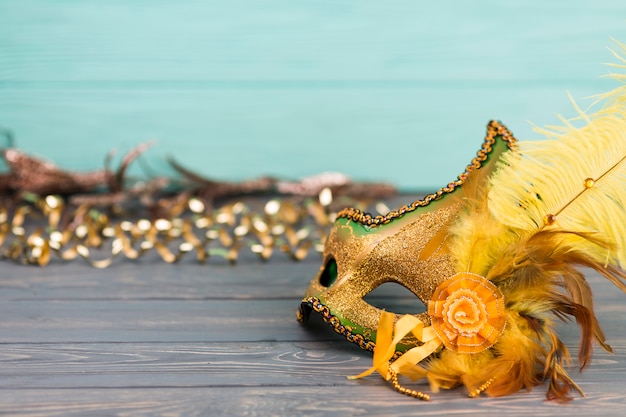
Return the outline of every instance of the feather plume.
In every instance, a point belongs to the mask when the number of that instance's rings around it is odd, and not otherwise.
[[[626,292],[626,202],[626,87],[621,87],[604,97],[605,105],[593,115],[587,115],[581,111],[577,120],[564,120],[565,127],[544,129],[547,140],[519,142],[516,149],[502,156],[497,171],[486,181],[476,172],[475,184],[463,198],[464,213],[450,229],[449,248],[455,257],[458,270],[472,272],[486,277],[502,291],[507,306],[507,328],[494,346],[476,357],[462,361],[450,358],[459,354],[447,351],[431,361],[428,368],[431,384],[445,386],[452,381],[465,384],[470,391],[478,384],[494,378],[486,392],[491,395],[504,395],[548,381],[548,399],[567,400],[571,389],[580,390],[564,369],[569,362],[569,352],[556,333],[554,326],[556,320],[574,320],[582,328],[578,359],[581,370],[590,362],[594,341],[606,350],[611,351],[595,315],[591,290],[581,271],[593,269]],[[581,121],[586,122],[582,128],[572,125]]]
[[[626,207],[626,194],[624,186],[626,182],[626,104],[624,98],[616,91],[614,96],[609,96],[607,105],[594,116],[585,118],[588,122],[586,126],[578,128],[569,125],[559,131],[543,131],[551,138],[544,141],[534,141],[519,142],[519,152],[510,152],[503,156],[503,165],[491,179],[489,202],[490,211],[496,221],[514,230],[519,235],[534,233],[544,229],[556,229],[601,235],[607,244],[600,246],[594,241],[582,238],[574,239],[602,263],[626,267],[626,224],[623,220]]]

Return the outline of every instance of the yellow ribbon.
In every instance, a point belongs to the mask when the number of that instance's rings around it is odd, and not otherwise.
[[[373,366],[369,369],[356,376],[348,376],[348,379],[359,379],[369,375],[376,371],[387,381],[391,378],[390,368],[394,373],[406,376],[414,380],[426,376],[426,371],[417,365],[441,346],[442,342],[431,327],[425,327],[422,321],[415,316],[405,315],[394,324],[394,314],[383,311],[380,317],[376,337],[376,343],[373,356]],[[423,344],[409,350],[391,364],[389,362],[395,353],[397,344],[411,332]]]

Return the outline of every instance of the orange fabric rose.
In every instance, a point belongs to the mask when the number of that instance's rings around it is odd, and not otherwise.
[[[494,345],[504,330],[506,323],[504,300],[502,293],[492,282],[481,276],[467,272],[457,274],[437,287],[428,305],[428,312],[431,317],[433,329],[448,349],[461,353],[478,353]]]

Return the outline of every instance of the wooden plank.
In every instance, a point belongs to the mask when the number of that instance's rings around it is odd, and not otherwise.
[[[219,300],[263,300],[286,299],[297,301],[303,297],[310,280],[314,278],[322,262],[320,254],[312,253],[303,261],[291,261],[277,253],[270,261],[264,262],[255,257],[244,254],[237,264],[229,265],[221,259],[211,259],[205,265],[189,259],[177,264],[168,264],[158,259],[137,262],[124,260],[115,261],[108,269],[96,269],[79,259],[72,262],[55,262],[43,268],[18,265],[7,262],[1,263],[0,276],[0,300],[9,301],[92,301],[115,300],[121,301],[158,300],[198,301]],[[389,283],[378,288],[368,297],[380,303],[383,299],[394,298],[404,304],[411,300],[418,301],[410,292],[397,284]]]
[[[0,412],[27,415],[36,411],[49,415],[64,409],[77,413],[98,409],[113,412],[119,408],[147,408],[143,412],[163,410],[184,414],[205,408],[228,415],[246,412],[245,407],[255,404],[258,415],[283,414],[287,410],[310,410],[321,413],[332,409],[348,411],[351,405],[355,414],[364,413],[368,410],[375,415],[407,410],[411,407],[419,407],[421,413],[427,415],[481,414],[488,410],[515,415],[532,412],[545,417],[567,410],[568,415],[590,415],[589,410],[601,406],[606,416],[620,415],[625,402],[621,388],[626,380],[626,340],[622,339],[614,357],[601,352],[582,376],[572,371],[572,375],[586,393],[586,398],[577,397],[572,405],[565,407],[544,401],[545,387],[537,387],[530,393],[523,392],[506,398],[469,400],[462,389],[434,393],[431,402],[426,403],[397,394],[380,377],[374,376],[358,381],[349,381],[345,377],[369,366],[369,357],[363,351],[347,349],[345,344],[329,343],[250,343],[225,344],[179,343],[137,344],[25,344],[3,345],[0,375],[5,382],[0,390]],[[430,391],[422,382],[416,388]]]
[[[0,343],[17,342],[99,342],[192,341],[202,342],[272,340],[315,340],[314,336],[296,322],[295,315],[300,299],[274,300],[243,300],[175,301],[165,300],[131,301],[100,300],[84,301],[26,301],[2,303],[0,313],[5,319],[0,325]]]
[[[175,300],[264,299],[289,298],[295,300],[302,298],[309,282],[315,275],[321,263],[321,255],[311,254],[305,261],[295,262],[278,253],[267,263],[248,255],[236,265],[230,265],[221,259],[210,259],[207,264],[201,264],[190,258],[178,264],[169,264],[157,259],[136,262],[120,260],[107,269],[95,269],[79,259],[68,263],[56,262],[43,268],[31,266],[27,267],[4,262],[0,266],[0,300],[30,301],[41,300],[155,300],[162,299]]]
[[[43,342],[102,342],[191,341],[206,342],[274,340],[278,341],[315,340],[320,336],[295,322],[295,314],[302,296],[276,294],[276,298],[254,299],[254,286],[245,287],[249,292],[232,299],[173,299],[164,293],[159,297],[143,299],[121,299],[109,298],[95,286],[76,299],[24,299],[0,303],[0,315],[5,318],[0,324],[0,342],[6,343]],[[610,283],[597,277],[591,280],[596,293],[597,312],[609,338],[621,334],[626,325],[616,318],[626,310],[623,294],[614,290]],[[406,311],[409,305],[415,305],[416,299],[409,297],[391,299],[382,297],[373,303],[381,307],[386,306],[393,311],[397,307]],[[330,333],[325,336],[333,338],[337,336]],[[207,291],[212,287],[207,283]]]
[[[358,374],[371,366],[371,354],[361,350],[356,346],[340,340],[322,342],[301,340],[296,342],[251,342],[205,343],[191,342],[127,343],[22,343],[3,344],[0,359],[3,364],[0,375],[6,381],[1,389],[23,389],[124,388],[204,387],[223,386],[239,387],[296,386],[351,386],[375,383],[380,377],[369,377],[361,382],[350,381],[345,376]],[[598,384],[603,378],[613,381],[626,381],[626,340],[622,337],[613,344],[615,355],[598,350],[594,359],[582,375],[577,373],[575,366],[570,369],[572,377],[584,384]],[[572,354],[578,353],[573,347]],[[568,343],[572,337],[566,337]]]
[[[417,4],[409,0],[398,1],[391,7],[379,3],[345,2],[339,5],[332,2],[299,3],[277,0],[262,4],[249,0],[238,0],[227,3],[191,1],[182,6],[169,0],[135,4],[119,0],[102,3],[94,1],[68,2],[54,6],[43,0],[4,0],[0,6],[0,35],[4,41],[0,46],[0,76],[6,80],[116,80],[153,81],[212,79],[259,80],[320,79],[324,80],[421,79],[519,80],[524,79],[586,79],[597,76],[596,65],[605,60],[603,48],[612,36],[618,37],[624,30],[621,16],[625,6],[620,2],[604,0],[591,4],[582,0],[571,1],[566,8],[539,1],[501,3],[495,0],[484,2],[480,6],[457,4],[452,12],[447,5],[437,3]],[[485,65],[494,58],[500,60],[499,65]],[[581,55],[588,64],[580,65]]]
[[[150,300],[188,300],[192,301],[232,299],[236,300],[291,299],[297,301],[302,298],[310,280],[314,277],[321,264],[321,256],[312,252],[305,260],[297,262],[278,255],[265,263],[255,257],[246,255],[243,260],[232,266],[219,259],[211,260],[206,264],[201,264],[189,257],[179,264],[169,264],[157,259],[136,262],[125,260],[116,261],[107,269],[95,269],[79,259],[69,262],[57,262],[43,268],[19,265],[5,260],[0,263],[0,300],[17,301],[55,300],[59,301],[112,300],[127,301]],[[626,299],[612,284],[592,271],[586,271],[587,278],[597,299],[605,301],[595,307],[606,308],[613,304],[621,305]],[[413,297],[406,292],[388,285],[373,294],[379,298],[396,297],[403,302]]]
[[[580,83],[566,86],[544,83],[438,84],[426,80],[394,86],[314,87],[214,88],[201,83],[172,89],[162,86],[133,88],[81,87],[23,88],[5,87],[0,98],[0,111],[16,136],[16,145],[25,151],[51,159],[66,169],[77,170],[100,169],[107,154],[114,148],[121,154],[146,141],[156,140],[156,145],[141,157],[154,174],[175,176],[165,159],[170,155],[183,165],[208,177],[233,180],[272,175],[282,178],[299,178],[327,171],[339,171],[361,181],[388,181],[407,191],[431,191],[446,185],[462,172],[481,146],[489,119],[500,119],[521,139],[537,139],[528,120],[538,125],[558,123],[555,114],[576,115],[566,94],[569,89],[575,98],[581,98],[605,91],[616,86],[605,79],[601,85]],[[138,163],[131,165],[130,176],[145,178],[146,173]],[[581,100],[581,106],[586,107],[591,101]]]
[[[524,417],[530,415],[544,417],[566,414],[573,417],[596,416],[599,409],[604,417],[622,417],[626,402],[622,392],[606,384],[595,393],[584,398],[577,398],[566,406],[545,401],[545,395],[537,389],[529,393],[523,392],[513,397],[469,399],[460,391],[447,391],[439,393],[429,402],[423,402],[397,394],[388,386],[377,381],[371,384],[365,383],[350,387],[325,386],[255,387],[208,387],[109,389],[78,388],[70,391],[71,399],[67,390],[60,389],[30,390],[0,390],[0,410],[3,414],[19,416],[44,416],[123,415],[158,415],[162,416],[207,415],[233,416],[304,415],[319,416],[338,415],[387,416],[391,414],[416,414],[427,416],[482,416],[490,414]]]
[[[5,319],[0,324],[0,343],[119,342],[170,342],[177,341],[210,343],[228,341],[299,341],[344,340],[314,314],[309,326],[302,326],[296,320],[296,312],[300,304],[300,298],[267,300],[156,300],[122,301],[110,300],[62,301],[58,300],[5,302],[0,305],[0,313]],[[408,310],[407,304],[414,304],[415,299],[405,300],[385,301],[385,305]]]
[[[0,374],[6,381],[2,388],[22,389],[123,388],[146,387],[154,388],[171,387],[200,387],[227,386],[238,387],[291,386],[305,386],[309,384],[348,385],[354,384],[346,379],[346,375],[358,373],[372,365],[369,353],[343,341],[330,342],[301,341],[294,343],[286,342],[196,343],[131,343],[97,344],[86,343],[72,344],[14,344],[4,345],[1,353],[3,367]]]

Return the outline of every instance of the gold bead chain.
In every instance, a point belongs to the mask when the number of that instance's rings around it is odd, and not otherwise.
[[[428,401],[430,400],[430,395],[415,390],[409,389],[404,387],[399,383],[397,373],[390,368],[389,369],[390,376],[391,378],[391,382],[395,390],[405,395],[413,397],[421,400]]]

